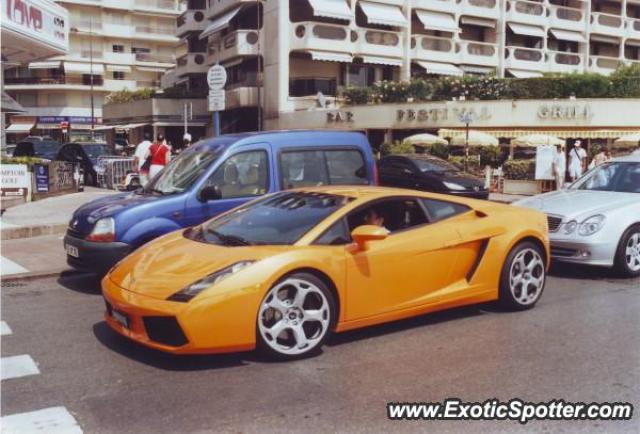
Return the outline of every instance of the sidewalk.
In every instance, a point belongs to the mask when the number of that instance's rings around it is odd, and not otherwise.
[[[97,198],[116,193],[115,191],[87,187],[84,192],[74,193],[58,196],[19,205],[7,209],[0,219],[0,232],[4,247],[4,241],[21,238],[37,237],[42,235],[63,234],[74,211],[83,204]]]
[[[66,262],[66,254],[63,248],[63,234],[50,235],[26,238],[5,240],[2,241],[2,252],[0,268],[0,274],[3,280],[9,280],[27,277],[39,277],[51,275],[56,275],[69,268]]]
[[[490,193],[489,198],[489,200],[493,201],[498,202],[509,204],[517,200],[522,199],[529,197],[529,196],[509,194],[495,193]]]

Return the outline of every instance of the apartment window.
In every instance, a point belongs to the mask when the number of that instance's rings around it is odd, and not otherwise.
[[[47,96],[48,106],[55,107],[62,107],[67,105],[67,99],[65,94],[61,93],[49,93]]]
[[[113,79],[116,80],[124,80],[125,78],[125,73],[121,71],[113,71]]]
[[[318,92],[322,92],[325,95],[336,95],[336,80],[333,78],[299,78],[290,80],[289,90],[290,96],[296,97],[309,96],[315,96]]]
[[[150,48],[142,47],[132,47],[131,50],[131,52],[135,54],[142,53],[150,53],[151,51],[151,49]]]
[[[115,53],[124,53],[125,50],[124,45],[113,45],[112,47],[112,51]]]
[[[37,107],[37,103],[38,99],[36,93],[20,93],[16,95],[16,99],[19,104],[25,107]]]

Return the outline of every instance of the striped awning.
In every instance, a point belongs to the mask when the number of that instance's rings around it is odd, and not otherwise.
[[[606,129],[592,130],[588,129],[580,130],[571,129],[563,130],[554,130],[540,129],[536,130],[514,129],[492,129],[490,130],[478,130],[495,137],[512,139],[527,135],[538,134],[542,134],[549,135],[564,139],[569,138],[600,139],[615,139],[630,134],[635,134],[640,133],[640,130],[618,130]],[[465,134],[465,128],[459,129],[440,129],[437,135],[443,138],[451,138]]]

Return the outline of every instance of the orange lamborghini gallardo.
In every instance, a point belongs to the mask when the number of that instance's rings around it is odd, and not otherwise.
[[[543,292],[549,255],[546,217],[538,212],[495,203],[413,191],[374,187],[321,187],[285,191],[262,197],[199,225],[164,236],[133,252],[110,271],[102,281],[107,323],[116,331],[147,346],[174,353],[208,353],[241,351],[259,348],[271,356],[285,359],[301,357],[318,351],[330,334],[469,304],[497,300],[509,309],[522,310],[534,306]]]

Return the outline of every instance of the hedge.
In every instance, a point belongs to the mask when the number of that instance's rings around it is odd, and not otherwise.
[[[478,77],[474,76],[454,77],[445,76],[434,78],[413,78],[409,81],[380,81],[369,87],[347,87],[342,94],[348,104],[357,105],[368,103],[383,103],[421,101],[437,101],[463,98],[469,100],[530,99],[547,99],[576,97],[581,98],[640,98],[640,63],[627,66],[622,66],[609,76],[594,73],[548,74],[542,77],[521,79],[513,78],[499,78],[491,76]]]
[[[518,180],[535,180],[535,160],[531,159],[532,160],[508,160],[504,162],[503,166],[503,172],[505,179]]]

